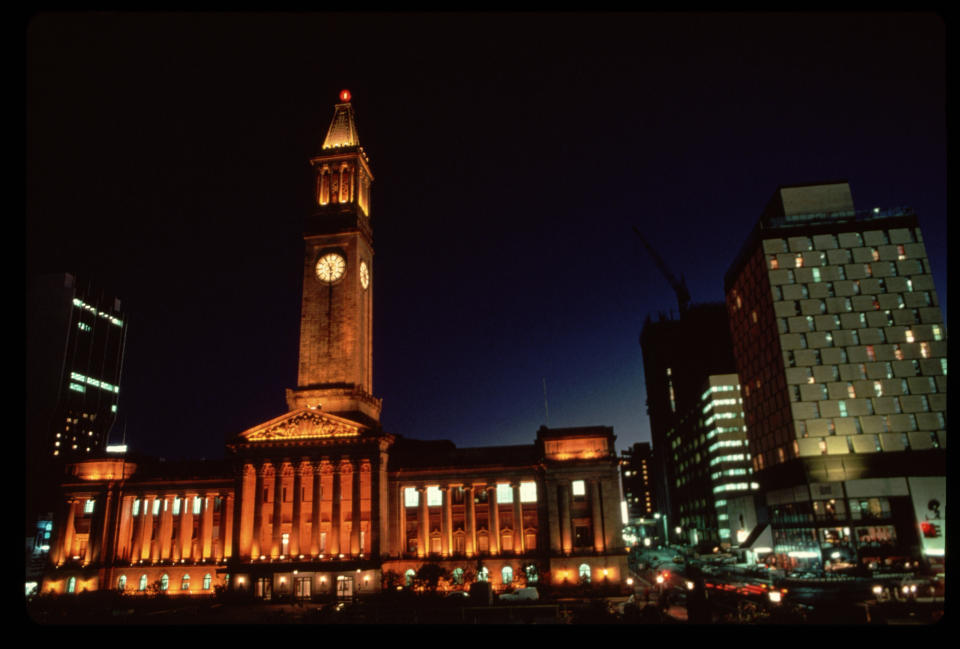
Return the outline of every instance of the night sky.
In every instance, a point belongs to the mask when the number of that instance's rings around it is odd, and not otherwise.
[[[351,89],[360,138],[373,169],[374,394],[382,399],[385,430],[421,439],[449,439],[463,446],[531,443],[539,426],[613,425],[619,449],[649,438],[639,334],[646,316],[677,309],[675,295],[631,229],[637,225],[699,302],[723,300],[723,276],[777,185],[848,179],[857,208],[911,206],[919,214],[942,308],[947,304],[945,25],[932,14],[361,14],[85,14],[38,14],[27,27],[26,273],[68,271],[92,278],[124,301],[129,330],[114,442],[122,436],[134,451],[174,458],[222,458],[225,438],[286,412],[284,389],[296,385],[304,219],[311,210],[313,181],[308,159],[319,150],[341,88]]]

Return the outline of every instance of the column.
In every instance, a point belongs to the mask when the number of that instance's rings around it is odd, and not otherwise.
[[[197,558],[193,551],[193,500],[197,494],[193,494],[186,492],[183,495],[183,504],[180,508],[180,559],[195,559]]]
[[[256,471],[256,477],[254,493],[254,513],[253,530],[251,546],[251,558],[255,560],[261,556],[262,532],[264,475],[269,463],[263,463]]]
[[[300,546],[302,495],[302,474],[305,469],[302,463],[294,468],[293,498],[293,506],[292,521],[289,550],[292,557],[296,557],[301,554]]]
[[[594,542],[594,550],[599,553],[604,552],[603,519],[602,521],[600,487],[598,480],[591,480],[588,482],[591,496],[591,504],[592,522]]]
[[[417,486],[419,507],[418,524],[418,556],[423,557],[429,555],[429,513],[426,495],[426,488],[423,486]]]
[[[207,492],[203,497],[202,505],[201,534],[201,540],[198,559],[206,559],[211,557],[212,553],[212,496]]]
[[[549,526],[549,545],[551,553],[560,553],[562,550],[562,538],[560,532],[562,524],[560,514],[560,510],[558,502],[558,488],[557,484],[544,480],[544,485],[543,494],[546,499],[547,515],[547,522]]]
[[[520,486],[518,481],[511,481],[513,500],[514,536],[514,550],[515,554],[521,554],[525,551],[524,544],[524,529],[522,511],[522,505],[520,499]]]
[[[153,516],[153,510],[151,507],[150,530],[150,543],[149,558],[151,562],[156,563],[160,557],[160,551],[162,547],[162,537],[164,516],[162,496],[154,497],[152,505],[157,507],[157,514]]]
[[[156,523],[154,519],[153,510],[154,503],[158,498],[155,496],[146,496],[144,504],[145,508],[144,513],[144,522],[142,530],[141,553],[140,559],[145,559],[149,561],[153,555],[153,530]]]
[[[103,500],[102,519],[100,522],[98,542],[95,547],[91,559],[92,561],[107,564],[112,555],[111,548],[112,539],[110,532],[110,527],[115,518],[111,515],[113,504],[113,489],[108,487]]]
[[[571,525],[571,515],[570,506],[571,502],[570,485],[569,481],[564,481],[560,483],[560,500],[559,504],[560,516],[560,536],[563,552],[568,555],[572,550]]]
[[[361,516],[361,470],[360,461],[356,460],[353,465],[352,488],[352,505],[350,535],[350,554],[357,557],[362,551],[360,544]]]
[[[138,561],[142,558],[141,550],[142,544],[142,530],[144,522],[144,513],[146,505],[145,499],[138,496],[134,496],[134,502],[139,501],[137,513],[134,519],[133,530],[131,537],[129,559],[132,563]],[[131,516],[133,511],[131,507]]]
[[[397,542],[399,550],[399,555],[402,556],[407,553],[408,549],[407,542],[406,519],[405,488],[401,483],[397,487],[398,490],[399,516],[398,537]]]
[[[497,489],[496,484],[487,487],[488,491],[488,506],[490,525],[490,548],[492,554],[497,555],[501,554],[500,541],[500,536],[499,513],[497,499]]]
[[[68,500],[68,505],[66,515],[66,520],[63,526],[61,559],[64,563],[72,560],[73,554],[73,542],[75,534],[75,529],[74,524],[76,513],[77,501],[72,498]]]
[[[283,554],[281,542],[283,497],[282,488],[283,472],[287,463],[277,463],[274,477],[272,522],[271,557],[277,557]]]
[[[255,486],[249,492],[252,496],[247,496],[247,484],[251,481],[255,481],[255,468],[250,462],[244,462],[235,475],[233,494],[236,496],[237,506],[232,509],[229,520],[233,522],[228,529],[231,538],[229,543],[225,539],[223,556],[228,558],[232,556],[233,545],[236,544],[236,558],[249,558],[252,540],[252,508],[256,499]],[[227,545],[232,546],[227,550]]]
[[[321,512],[322,481],[321,478],[321,462],[317,461],[313,466],[311,513],[312,511],[310,551],[312,556],[317,556],[320,552]]]
[[[222,555],[215,557],[218,561],[224,558],[228,558],[232,556],[233,544],[233,536],[235,527],[232,523],[235,519],[233,514],[234,506],[234,497],[233,493],[227,493],[224,508],[221,514],[221,534],[223,539],[222,548]]]
[[[442,498],[441,521],[441,549],[443,556],[450,556],[452,553],[452,515],[450,497],[450,485],[442,485],[440,487]]]
[[[168,495],[163,497],[163,501],[160,510],[160,526],[158,534],[159,538],[158,548],[159,546],[158,559],[169,559],[172,542],[172,500],[173,496]]]
[[[179,519],[174,521],[174,536],[171,554],[174,562],[179,562],[181,557],[186,558],[183,553],[184,547],[184,541],[185,531],[183,523],[184,513],[183,507],[185,500],[179,493],[175,498],[181,498],[181,504],[178,513]]]
[[[333,467],[333,490],[332,497],[331,528],[328,545],[330,554],[335,557],[339,555],[340,549],[341,511],[340,507],[341,493],[341,476],[342,464],[338,462]]]
[[[465,487],[465,537],[465,548],[467,556],[473,556],[476,552],[476,533],[475,514],[474,487],[472,484]]]

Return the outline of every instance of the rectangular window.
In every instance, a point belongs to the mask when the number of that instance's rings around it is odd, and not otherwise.
[[[426,489],[427,503],[428,507],[441,506],[442,504],[442,493],[438,486],[428,486]]]
[[[572,492],[574,497],[583,497],[586,493],[584,480],[574,480],[572,483]]]
[[[419,502],[419,495],[418,491],[414,488],[410,487],[406,487],[404,490],[404,503],[405,507],[414,507],[418,506]]]
[[[155,498],[153,502],[152,515],[156,516],[159,515],[160,507],[160,500]]]
[[[509,503],[513,503],[513,490],[510,484],[504,483],[498,483],[496,492],[497,498],[497,502],[506,504]]]
[[[193,513],[196,515],[201,513],[201,508],[202,500],[198,497],[194,497]]]
[[[536,483],[532,481],[528,482],[520,482],[520,497],[521,503],[530,503],[537,502],[537,496]]]
[[[173,515],[178,515],[180,514],[180,510],[181,500],[179,497],[175,497],[173,503]]]
[[[140,500],[141,499],[135,498],[133,502],[132,515],[135,516],[139,515],[140,507]]]
[[[87,514],[93,513],[95,504],[95,500],[91,499],[87,499],[84,504],[84,513]]]

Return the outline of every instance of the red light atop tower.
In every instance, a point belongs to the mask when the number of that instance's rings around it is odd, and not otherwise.
[[[351,95],[349,90],[345,89],[341,91],[339,95],[341,102],[349,102],[351,98]]]

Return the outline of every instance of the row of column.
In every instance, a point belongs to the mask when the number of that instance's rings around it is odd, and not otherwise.
[[[369,461],[363,459],[352,461],[344,459],[335,465],[328,461],[301,461],[296,467],[290,462],[277,463],[266,461],[257,466],[246,464],[244,471],[244,483],[251,479],[250,474],[254,474],[254,504],[251,521],[241,521],[241,529],[245,530],[252,527],[249,543],[240,548],[242,556],[254,558],[265,556],[270,557],[329,554],[335,556],[341,554],[358,555],[368,551],[372,544],[372,538],[361,539],[362,516],[361,503],[361,474],[370,475],[371,509],[375,492],[373,474]],[[292,521],[286,550],[282,545],[283,511],[282,489],[284,477],[293,477]],[[326,475],[332,476],[330,531],[324,544],[321,537],[322,478]],[[267,521],[264,514],[264,490],[273,471],[273,503],[270,541],[264,542],[263,529]],[[309,532],[302,534],[303,502],[303,480],[307,475],[312,477],[311,522]],[[345,522],[340,503],[346,489],[350,490],[350,535],[347,547],[341,548],[341,525]],[[367,531],[367,537],[371,537],[372,527]]]
[[[475,490],[480,489],[487,491],[489,553],[494,554],[501,554],[500,517],[495,484],[474,484],[464,487],[465,521],[465,552],[469,557],[478,553],[476,514],[476,506],[474,500]],[[454,553],[452,502],[449,491],[461,485],[442,485],[438,487],[442,493],[440,535],[442,556],[449,556]],[[431,530],[429,523],[429,508],[426,485],[417,485],[419,512],[417,518],[417,554],[422,557],[430,553]],[[519,482],[511,481],[513,512],[513,551],[519,555],[527,550],[523,524],[522,507]],[[399,534],[401,546],[400,553],[406,553],[406,528],[407,520],[404,493],[407,487],[399,485]]]
[[[118,509],[113,490],[109,490],[104,494],[92,497],[69,498],[66,502],[62,530],[54,558],[57,563],[72,560],[78,550],[76,546],[76,521],[81,508],[89,499],[94,501],[86,551],[79,559],[86,563],[117,560],[126,561],[193,560],[208,559],[219,560],[230,554],[231,538],[230,514],[233,504],[233,494],[217,492],[201,494],[192,492],[159,496],[153,495],[122,495]],[[217,538],[213,537],[213,500],[216,496],[222,498],[221,522]],[[195,544],[193,537],[193,498],[201,497],[200,530]],[[183,504],[177,521],[173,513],[173,500],[180,497]],[[135,500],[141,504],[137,514],[132,513]],[[157,516],[153,514],[154,502],[159,502]]]
[[[547,486],[547,509],[550,522],[550,545],[553,552],[573,553],[574,547],[574,524],[572,512],[572,480],[561,480]],[[596,479],[589,479],[584,481],[587,491],[586,495],[590,502],[591,524],[593,535],[593,551],[604,552],[606,545],[604,532],[605,524],[600,481]]]
[[[212,559],[218,561],[230,555],[232,540],[232,527],[230,523],[234,497],[232,492],[218,492],[205,493],[187,492],[159,496],[149,495],[138,497],[140,502],[138,514],[134,517],[129,543],[129,557],[131,561],[147,560],[151,562]],[[217,538],[213,537],[213,504],[215,498],[221,498],[220,523]],[[197,539],[193,538],[195,498],[200,498],[200,521]],[[135,497],[129,496],[124,510],[132,512]],[[178,497],[181,501],[179,514],[173,514],[174,502]],[[152,512],[157,507],[157,516]],[[120,545],[121,553],[125,545]]]

